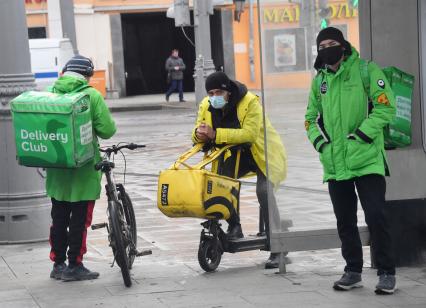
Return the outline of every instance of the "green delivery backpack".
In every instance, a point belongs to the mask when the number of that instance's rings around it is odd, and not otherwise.
[[[77,168],[85,164],[94,157],[93,135],[90,108],[90,99],[88,94],[80,91],[90,86],[86,85],[70,93],[64,94],[31,91],[25,92],[12,100],[11,107],[15,138],[18,163],[23,166],[32,167],[57,168]]]
[[[383,71],[390,84],[391,87],[395,95],[396,101],[396,117],[391,123],[384,128],[384,140],[386,149],[391,149],[409,146],[411,143],[411,120],[412,98],[414,82],[414,76],[404,72],[395,67],[385,67]],[[361,76],[366,93],[370,94],[370,77],[368,71],[368,61],[361,59],[360,64],[360,70]]]

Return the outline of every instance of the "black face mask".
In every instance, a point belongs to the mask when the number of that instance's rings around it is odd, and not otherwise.
[[[322,49],[318,51],[318,54],[323,62],[324,63],[329,65],[333,65],[337,63],[342,57],[344,52],[341,45],[337,46],[334,46]]]

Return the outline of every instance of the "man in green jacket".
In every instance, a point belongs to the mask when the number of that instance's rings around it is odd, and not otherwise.
[[[91,60],[78,55],[69,60],[63,69],[63,75],[55,83],[52,89],[53,92],[63,94],[78,90],[85,92],[90,95],[90,107],[94,139],[95,155],[94,159],[78,169],[47,169],[46,187],[47,193],[52,201],[52,222],[49,241],[51,245],[50,259],[55,263],[49,277],[66,281],[96,279],[100,273],[93,272],[84,267],[82,262],[83,256],[86,252],[86,243],[87,229],[91,224],[92,217],[95,200],[99,199],[101,190],[101,172],[95,170],[94,165],[100,161],[99,147],[97,137],[107,139],[113,136],[116,130],[115,124],[101,94],[96,90],[88,85],[88,81],[93,74],[94,67]],[[68,266],[65,265],[67,249],[68,251]]]
[[[247,90],[246,86],[236,81],[230,80],[224,72],[215,72],[207,77],[205,85],[208,96],[204,98],[200,105],[197,120],[191,139],[196,143],[203,143],[218,146],[229,144],[240,144],[242,148],[237,178],[253,175],[257,176],[256,194],[262,210],[263,217],[261,217],[265,223],[267,236],[269,241],[269,218],[273,219],[275,228],[281,228],[281,221],[272,188],[285,179],[287,172],[287,159],[285,149],[280,137],[268,120],[263,125],[262,108],[258,97]],[[219,174],[234,178],[236,159],[236,153],[235,149],[224,154],[220,162],[215,168]],[[239,215],[234,212],[228,222],[229,226],[227,235],[229,239],[243,238]],[[279,254],[271,253],[270,257],[266,263],[265,268],[277,268]],[[269,178],[266,178],[266,161],[264,133],[266,128],[268,139],[268,154]],[[269,196],[267,191],[272,192]],[[269,211],[273,212],[268,215]]]
[[[318,72],[312,83],[306,115],[305,127],[310,141],[319,153],[324,172],[324,181],[328,183],[329,192],[337,222],[337,228],[342,244],[342,254],[346,262],[345,272],[340,280],[336,281],[333,287],[337,290],[348,290],[361,285],[361,274],[363,265],[362,248],[357,226],[357,193],[364,211],[372,242],[372,251],[378,270],[379,282],[376,287],[376,294],[392,294],[395,289],[395,267],[391,249],[391,239],[384,214],[386,182],[384,176],[389,174],[384,147],[383,127],[391,121],[395,114],[395,97],[381,69],[374,63],[361,60],[357,51],[343,38],[343,34],[336,28],[330,27],[320,31],[317,37],[318,56],[314,65]],[[364,88],[362,73],[362,64],[367,66],[370,83],[369,94]]]

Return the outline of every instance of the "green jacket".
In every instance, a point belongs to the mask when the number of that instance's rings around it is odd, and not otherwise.
[[[265,143],[264,136],[265,125],[267,133],[268,145],[269,180],[276,186],[286,178],[287,172],[287,158],[286,151],[279,135],[272,126],[268,118],[266,118],[266,126],[263,122],[262,113],[262,107],[258,97],[251,92],[247,92],[237,105],[237,116],[241,126],[241,129],[221,128],[217,128],[215,144],[236,144],[251,143],[250,150],[257,165],[266,176]],[[195,131],[198,126],[203,122],[213,128],[212,120],[212,116],[209,110],[209,97],[205,97],[200,104],[196,124],[192,132],[192,139],[194,143],[200,143],[196,136]],[[255,175],[251,173],[246,176]]]
[[[393,119],[396,111],[394,95],[382,70],[373,62],[368,63],[368,68],[370,79],[370,91],[369,95],[365,92],[360,71],[360,60],[358,52],[352,47],[352,53],[341,65],[336,73],[331,72],[324,68],[320,70],[312,82],[308,105],[305,117],[305,127],[310,141],[319,153],[324,172],[323,181],[333,180],[345,180],[369,174],[377,174],[384,175],[388,173],[384,146],[383,127]],[[372,108],[369,108],[368,97],[372,99]]]
[[[48,196],[57,200],[71,202],[91,200],[99,199],[101,190],[101,172],[94,169],[94,165],[100,161],[100,157],[98,141],[96,137],[98,136],[103,139],[107,139],[113,136],[116,131],[116,127],[109,110],[100,93],[92,87],[82,90],[90,95],[90,105],[93,129],[95,152],[95,157],[82,167],[75,169],[47,169],[46,188]],[[85,80],[70,76],[61,76],[55,83],[53,87],[55,92],[60,93],[67,93],[88,83]]]

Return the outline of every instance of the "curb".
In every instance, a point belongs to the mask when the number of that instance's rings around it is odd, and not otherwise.
[[[113,106],[109,106],[109,108],[112,113],[121,112],[142,111],[151,111],[167,109],[179,109],[186,110],[195,109],[195,103],[191,102],[191,104],[185,105],[165,104],[147,105],[143,105]]]
[[[163,106],[161,105],[137,105],[133,106],[109,106],[110,111],[114,113],[116,112],[120,112],[139,111],[148,111],[159,110],[163,109]]]
[[[181,103],[177,104],[173,103],[165,104],[162,105],[164,109],[186,109],[184,110],[192,109],[196,109],[195,104],[195,102],[188,102],[184,104]]]

